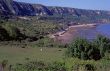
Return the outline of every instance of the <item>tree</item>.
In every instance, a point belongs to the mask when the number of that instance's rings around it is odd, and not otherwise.
[[[71,44],[70,45],[68,48],[68,52],[69,56],[75,57],[86,60],[87,59],[89,59],[89,55],[92,51],[92,47],[89,42],[85,39],[77,38],[79,39],[77,39]]]
[[[5,29],[0,26],[0,39],[1,41],[8,40],[9,40],[9,35]]]
[[[71,57],[74,57],[85,60],[91,59],[98,60],[105,56],[104,54],[105,54],[107,49],[109,46],[108,47],[109,39],[102,37],[98,37],[98,39],[94,40],[96,41],[91,42],[88,40],[80,38],[77,39],[69,45],[67,52],[67,55]]]
[[[14,26],[9,24],[6,24],[3,26],[9,35],[11,40],[20,40],[25,38],[25,37],[20,31],[17,27]]]
[[[94,44],[100,51],[101,56],[102,58],[105,54],[105,52],[109,50],[110,46],[109,42],[110,44],[110,39],[107,38],[101,35],[99,35],[94,42]]]

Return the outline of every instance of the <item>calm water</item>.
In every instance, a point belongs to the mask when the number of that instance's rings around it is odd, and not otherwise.
[[[110,37],[110,24],[102,24],[98,26],[97,27],[98,32],[99,32],[104,35]]]
[[[77,33],[79,36],[77,37],[84,37],[82,38],[92,39],[96,38],[96,36],[100,34],[110,38],[110,24],[102,24],[98,25],[96,27],[92,28],[77,28]]]

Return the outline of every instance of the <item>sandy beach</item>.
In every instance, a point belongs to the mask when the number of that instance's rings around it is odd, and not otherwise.
[[[70,26],[69,27],[65,29],[65,31],[58,32],[49,36],[49,37],[54,39],[55,41],[60,42],[66,44],[64,43],[68,43],[73,40],[74,37],[77,36],[77,28],[91,28],[96,27],[96,24],[84,24],[80,25],[76,25]]]

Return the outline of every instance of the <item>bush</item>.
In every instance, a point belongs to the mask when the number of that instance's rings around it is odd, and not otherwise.
[[[89,59],[93,58],[94,60],[95,58],[94,59],[96,53],[97,54],[100,56],[100,53],[98,53],[97,49],[93,47],[92,46],[90,42],[89,42],[85,39],[77,38],[79,39],[77,39],[71,44],[70,45],[68,48],[68,51],[67,52],[69,56],[74,57],[75,57],[86,60]]]
[[[22,34],[18,28],[14,26],[9,24],[5,24],[4,26],[3,24],[3,27],[7,32],[10,38],[10,40],[20,40],[25,39],[25,35]]]
[[[1,41],[8,40],[9,40],[9,35],[5,29],[0,26],[0,39]]]
[[[25,64],[17,64],[15,68],[14,66],[14,71],[66,71],[65,64],[63,63],[57,62],[51,63],[53,64],[49,63],[45,63],[40,61],[31,61],[33,62],[29,62]]]
[[[99,35],[95,40],[93,43],[94,46],[100,50],[101,57],[104,57],[105,56],[105,52],[108,52],[110,49],[110,39],[107,38],[103,36]]]
[[[71,68],[73,69],[71,70],[76,71],[96,71],[96,69],[94,65],[90,64],[77,64]]]
[[[110,40],[102,36],[98,36],[96,40],[95,38],[95,41],[91,42],[85,39],[80,38],[76,39],[73,43],[69,44],[71,45],[69,46],[67,51],[66,54],[71,57],[74,57],[85,60],[91,59],[98,60],[105,56],[106,50],[107,52],[110,47],[109,45],[110,41]]]

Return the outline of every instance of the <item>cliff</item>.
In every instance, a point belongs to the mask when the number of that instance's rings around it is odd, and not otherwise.
[[[110,16],[110,12],[108,11],[93,10],[89,10],[79,9],[74,8],[60,7],[51,7],[38,4],[32,4],[28,3],[18,2],[10,0],[0,0],[0,13],[5,15],[10,14],[24,16],[30,16],[43,15],[41,16],[46,15],[66,15],[79,16],[83,16],[87,17],[92,16]]]

